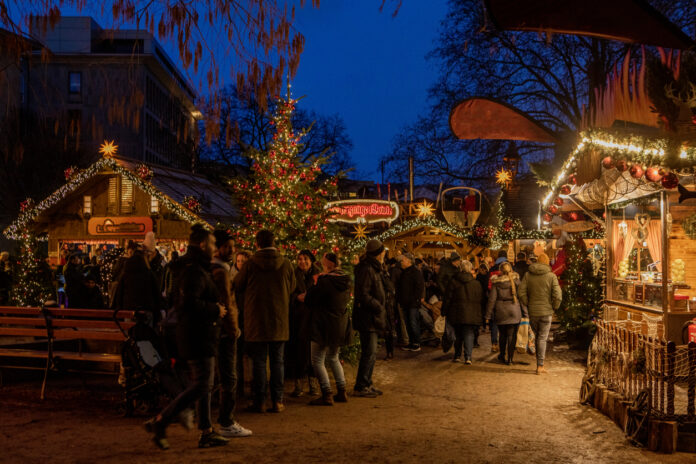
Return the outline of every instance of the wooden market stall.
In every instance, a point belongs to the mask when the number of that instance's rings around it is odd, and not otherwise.
[[[75,247],[84,252],[92,251],[96,247],[124,246],[128,240],[142,241],[148,232],[153,231],[159,244],[173,250],[182,250],[187,242],[191,224],[203,223],[213,227],[218,223],[230,224],[235,216],[230,195],[225,189],[213,183],[203,175],[181,170],[157,166],[148,166],[125,159],[103,157],[84,170],[66,170],[66,183],[48,197],[37,203],[27,201],[23,203],[21,214],[4,232],[8,238],[18,239],[25,228],[48,239],[48,252],[51,263],[56,264],[61,260],[61,250]]]

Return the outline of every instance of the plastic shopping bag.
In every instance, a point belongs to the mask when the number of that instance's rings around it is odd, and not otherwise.
[[[519,325],[518,330],[516,344],[516,349],[518,353],[524,353],[527,351],[528,345],[529,334],[531,331],[529,322],[529,318],[522,318]]]

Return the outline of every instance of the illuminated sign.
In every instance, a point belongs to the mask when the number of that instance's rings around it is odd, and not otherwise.
[[[399,207],[397,203],[389,201],[377,200],[368,200],[345,200],[330,202],[325,207],[333,214],[330,220],[333,222],[356,223],[368,223],[385,222],[390,223],[397,219],[399,215]]]
[[[152,219],[149,217],[91,217],[88,223],[88,233],[91,235],[144,235],[153,229]]]

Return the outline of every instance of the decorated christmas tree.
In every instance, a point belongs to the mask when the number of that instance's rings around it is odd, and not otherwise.
[[[569,240],[564,247],[565,255],[565,269],[560,277],[563,293],[563,298],[560,310],[557,314],[561,327],[570,333],[581,331],[588,331],[592,326],[592,319],[600,315],[602,303],[604,298],[603,291],[601,270],[595,267],[590,253],[581,238]]]
[[[339,251],[340,235],[337,226],[329,222],[330,214],[325,208],[326,202],[337,191],[337,178],[323,175],[321,166],[327,163],[327,158],[312,159],[303,163],[298,155],[302,147],[301,141],[309,130],[305,129],[295,132],[290,121],[297,101],[289,97],[279,101],[271,122],[277,130],[267,152],[249,151],[244,155],[252,159],[251,173],[248,177],[234,181],[233,185],[244,226],[236,231],[236,238],[239,245],[246,248],[253,248],[255,235],[258,230],[266,228],[274,232],[277,246],[291,253],[297,250],[308,249],[316,254],[320,251]]]
[[[18,306],[37,306],[41,304],[52,297],[52,289],[50,285],[50,276],[46,274],[50,271],[39,253],[39,240],[28,229],[24,229],[21,233],[21,243],[20,252],[14,272],[16,277],[11,296],[12,302]]]

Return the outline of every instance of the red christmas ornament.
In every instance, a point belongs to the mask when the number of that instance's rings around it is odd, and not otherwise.
[[[554,204],[560,207],[561,205],[562,207],[564,202],[562,198],[557,198],[554,200]]]
[[[548,210],[550,214],[556,215],[558,212],[558,207],[554,206],[556,205],[551,205]]]
[[[606,156],[602,161],[602,166],[606,169],[610,169],[614,168],[614,161],[611,156]]]
[[[628,168],[629,167],[627,162],[625,161],[627,160],[620,160],[616,162],[616,169],[622,172],[626,171]]]
[[[648,168],[645,173],[645,177],[651,182],[655,182],[656,183],[661,181],[664,175],[660,168],[656,166],[655,166]]]
[[[552,217],[549,213],[545,213],[543,217],[543,220],[546,222],[551,222],[552,218]]]
[[[668,172],[661,180],[661,185],[666,189],[673,189],[677,187],[679,183],[679,179],[677,175],[672,172]]]
[[[578,221],[579,219],[580,218],[578,213],[576,212],[571,212],[569,215],[570,222],[571,221]]]
[[[561,194],[566,195],[570,194],[571,190],[571,186],[566,184],[567,185],[563,185],[560,190]]]
[[[575,174],[572,174],[568,179],[568,183],[573,185],[577,185],[577,178]]]
[[[643,176],[644,172],[642,167],[638,164],[634,164],[630,169],[630,173],[633,178],[639,179]]]

